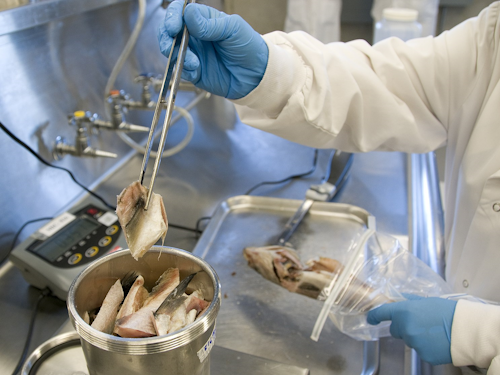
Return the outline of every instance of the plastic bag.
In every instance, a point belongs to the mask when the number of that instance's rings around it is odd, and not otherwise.
[[[383,322],[375,326],[368,324],[366,318],[368,311],[385,303],[405,300],[404,294],[412,294],[425,297],[430,296],[439,296],[451,293],[451,288],[442,278],[423,262],[401,246],[400,242],[395,237],[368,229],[350,247],[343,258],[344,269],[339,274],[322,293],[318,299],[326,300],[317,320],[311,338],[317,341],[328,315],[339,330],[345,334],[357,340],[371,341],[390,335],[389,330],[390,322]]]

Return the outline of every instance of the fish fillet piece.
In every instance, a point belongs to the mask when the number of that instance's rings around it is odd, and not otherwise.
[[[90,326],[102,332],[110,334],[112,332],[115,322],[119,306],[122,302],[124,297],[121,281],[118,279],[109,290],[95,319]]]
[[[149,294],[147,290],[144,286],[144,279],[142,275],[139,275],[134,282],[131,287],[120,309],[116,318],[117,320],[123,317],[131,314],[139,310],[143,305]]]
[[[166,335],[170,326],[171,317],[169,315],[163,314],[158,314],[160,315],[155,315],[153,319],[154,321],[155,330],[158,337],[159,336]]]
[[[135,181],[123,190],[117,198],[117,207],[116,212],[121,226],[124,232],[128,246],[133,257],[137,260],[143,256],[160,238],[164,241],[168,227],[167,215],[165,210],[162,197],[158,194],[152,193],[151,200],[149,204],[148,210],[144,210],[148,192],[148,189],[140,184],[139,181]]]
[[[154,320],[154,313],[166,298],[175,288],[179,283],[179,270],[176,268],[169,268],[160,277],[151,292],[141,308],[132,314],[124,316],[117,320],[115,325],[114,332],[122,337],[129,338],[135,338],[156,336],[156,330]]]
[[[189,296],[185,303],[186,307],[186,310],[188,313],[195,309],[197,315],[211,304],[202,298],[202,294],[201,291],[196,291],[189,295]]]
[[[114,332],[121,337],[126,338],[140,338],[156,336],[156,331],[154,325],[154,318],[152,309],[141,309],[134,313],[123,317],[116,321]]]
[[[186,317],[186,323],[185,325],[187,326],[195,321],[198,314],[197,310],[195,309],[191,309],[193,310],[189,311]]]
[[[172,306],[171,310],[163,315],[170,315],[170,323],[168,329],[168,333],[172,333],[184,327],[185,325],[187,312],[185,303],[188,297],[184,296],[178,298],[175,302],[171,304]]]
[[[265,247],[248,247],[244,249],[244,256],[248,262],[249,266],[253,268],[265,278],[283,287],[292,292],[304,295],[313,298],[318,298],[322,290],[331,284],[331,282],[337,279],[344,269],[343,265],[336,260],[322,257],[317,259],[313,259],[306,262],[307,267],[302,264],[295,250],[286,247],[276,246],[267,246]],[[354,275],[350,275],[335,302],[343,308],[350,311],[365,312],[384,303],[394,302],[381,292],[374,289],[360,280]]]
[[[156,311],[160,306],[169,294],[179,285],[180,281],[180,276],[178,268],[169,268],[160,276],[148,297],[144,303],[144,308],[149,306],[151,310]]]
[[[302,294],[313,298],[317,298],[321,292],[332,280],[333,274],[327,272],[311,271],[306,270],[295,251],[291,248],[279,246],[268,246],[266,247],[249,247],[244,249],[244,257],[247,259],[249,266],[253,268],[265,278],[275,283],[284,287],[291,292]]]
[[[154,314],[155,320],[155,325],[158,336],[172,333],[177,331],[194,322],[198,314],[206,308],[209,304],[208,302],[200,298],[202,295],[200,291],[196,291],[192,293],[193,294],[180,296],[173,300],[166,306],[161,308]]]
[[[168,333],[172,333],[185,327],[196,319],[196,316],[207,307],[210,303],[199,298],[197,293],[194,292],[185,299],[183,306],[183,308],[179,308],[171,317],[170,327],[169,328]]]

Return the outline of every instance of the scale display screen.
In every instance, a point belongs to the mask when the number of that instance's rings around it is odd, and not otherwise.
[[[31,250],[35,253],[51,262],[55,261],[57,258],[69,249],[101,226],[99,223],[84,216],[80,216],[64,228],[64,230],[56,234],[51,238],[45,241],[39,246]]]

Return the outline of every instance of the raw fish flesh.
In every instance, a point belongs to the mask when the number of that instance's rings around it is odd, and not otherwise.
[[[113,329],[117,315],[118,309],[123,300],[124,296],[121,281],[117,280],[113,285],[108,292],[98,313],[91,325],[94,328],[102,332],[107,333],[111,333]]]
[[[308,270],[302,264],[294,249],[280,246],[269,246],[267,247],[249,247],[244,249],[244,256],[248,262],[249,266],[253,268],[265,278],[275,283],[284,287],[291,292],[302,294],[313,298],[317,298],[323,289],[330,283],[333,278],[334,274],[330,272]]]
[[[175,268],[169,268],[161,275],[150,293],[144,286],[144,278],[136,272],[131,272],[124,276],[121,284],[118,279],[108,292],[96,318],[92,324],[93,327],[103,332],[110,333],[126,338],[143,338],[170,334],[192,323],[208,309],[210,302],[204,301],[202,290],[196,290],[189,294],[184,293],[196,273],[189,275],[180,282],[179,269]],[[83,315],[87,322],[92,319],[87,311]],[[130,289],[124,299],[125,289]]]
[[[117,320],[113,332],[122,337],[133,338],[155,336],[156,332],[154,325],[154,319],[153,314],[158,308],[169,294],[174,290],[179,283],[179,270],[176,268],[170,268],[162,274],[141,308],[134,313],[124,316]]]
[[[180,282],[179,270],[176,268],[169,268],[158,278],[156,285],[152,289],[148,297],[144,303],[144,306],[150,306],[151,309],[155,311],[159,308],[162,303],[179,284]]]
[[[123,190],[117,198],[117,206],[116,213],[125,235],[128,246],[133,257],[137,260],[157,242],[161,238],[163,244],[168,228],[168,223],[162,197],[158,194],[152,193],[151,200],[149,204],[148,210],[144,210],[148,192],[148,189],[140,184],[139,181],[135,181]]]
[[[153,310],[147,308],[143,308],[132,314],[121,318],[117,320],[114,329],[114,333],[122,337],[129,338],[139,338],[156,336],[156,331],[153,323],[154,321]]]
[[[123,317],[131,314],[139,310],[143,305],[145,301],[149,294],[147,290],[144,286],[144,279],[140,274],[131,287],[120,309],[116,318],[117,320]]]
[[[174,332],[184,327],[193,322],[198,314],[206,308],[210,304],[199,297],[201,297],[201,291],[196,291],[189,295],[189,296],[185,294],[175,299],[165,306],[163,306],[154,314],[155,318],[155,325],[158,336]]]
[[[324,257],[307,261],[306,266],[302,264],[295,250],[280,246],[269,246],[265,247],[248,247],[244,249],[244,255],[249,265],[265,278],[283,287],[292,292],[304,295],[313,298],[318,298],[323,290],[338,279],[344,268],[342,264],[336,260]],[[350,311],[365,312],[384,303],[393,302],[382,293],[375,290],[360,280],[354,275],[349,275],[335,303]]]

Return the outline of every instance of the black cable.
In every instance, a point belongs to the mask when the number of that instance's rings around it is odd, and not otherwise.
[[[16,142],[27,150],[41,162],[47,166],[57,169],[62,170],[68,173],[73,181],[83,189],[93,196],[99,200],[109,208],[115,210],[117,208],[109,204],[101,197],[89,189],[78,181],[76,179],[71,171],[65,168],[53,165],[44,159],[37,153],[25,143],[16,136],[0,122],[0,128]]]
[[[47,166],[57,169],[62,170],[68,173],[74,182],[90,194],[99,200],[112,210],[116,210],[117,208],[107,203],[102,197],[95,193],[79,182],[75,178],[71,171],[65,168],[53,165],[44,159],[37,153],[25,143],[16,136],[0,122],[0,128],[16,142],[22,146],[34,156],[41,162]],[[169,224],[170,227],[182,230],[193,232],[198,234],[200,232],[196,229],[170,223]]]
[[[201,222],[206,220],[210,220],[212,218],[209,216],[205,216],[207,217],[202,217],[197,220],[196,225],[196,231],[197,229],[198,233],[202,233],[203,232],[200,228],[200,226]]]
[[[313,164],[310,170],[306,172],[290,176],[278,181],[266,181],[259,183],[247,191],[244,195],[249,195],[256,189],[261,186],[266,185],[278,184],[286,182],[295,179],[305,177],[311,174],[315,171],[317,167],[318,155],[318,149],[314,150]],[[200,233],[204,232],[200,228],[201,221],[210,220],[212,216],[207,216],[205,217],[201,217],[197,220],[196,225],[196,232]]]
[[[187,231],[193,232],[197,234],[201,233],[200,232],[197,228],[195,229],[183,226],[170,223],[168,223],[168,226],[174,228]]]
[[[67,172],[73,181],[91,195],[101,201],[104,205],[113,210],[117,208],[109,204],[100,196],[89,189],[78,181],[76,179],[71,171],[65,168],[53,165],[44,159],[30,147],[16,136],[0,122],[0,128],[16,142],[23,147],[40,161],[47,166]],[[318,152],[315,148],[312,168],[308,172],[290,176],[284,179],[277,181],[265,181],[258,184],[253,187],[246,192],[245,195],[249,195],[257,188],[264,185],[270,185],[283,183],[295,179],[307,176],[313,173],[317,166]],[[170,223],[169,226],[177,229],[184,230],[200,234],[199,224],[201,220],[209,219],[209,217],[199,218],[195,229]]]
[[[23,229],[28,225],[32,223],[33,223],[46,220],[51,220],[54,218],[52,217],[43,217],[45,218],[40,218],[32,220],[25,222],[17,232],[14,237],[10,247],[9,252],[11,252],[14,248],[17,240]]]
[[[318,149],[315,149],[314,154],[313,160],[313,164],[312,168],[308,171],[300,174],[293,175],[278,181],[265,181],[258,184],[253,187],[246,192],[245,195],[249,195],[255,190],[259,187],[265,185],[271,185],[284,183],[294,179],[305,177],[311,174],[316,170],[318,158]]]
[[[51,294],[50,289],[46,288],[42,290],[38,298],[32,313],[28,332],[25,344],[23,350],[22,354],[13,372],[12,371],[12,375],[17,375],[20,371],[26,359],[30,345],[32,337],[34,325],[40,304],[43,299]]]
[[[17,240],[21,233],[27,225],[37,222],[46,220],[50,220],[54,218],[51,217],[43,217],[45,218],[40,218],[28,221],[24,223],[21,227],[16,233],[12,241],[6,256],[0,261],[1,265],[8,257],[14,248],[16,244]]]

